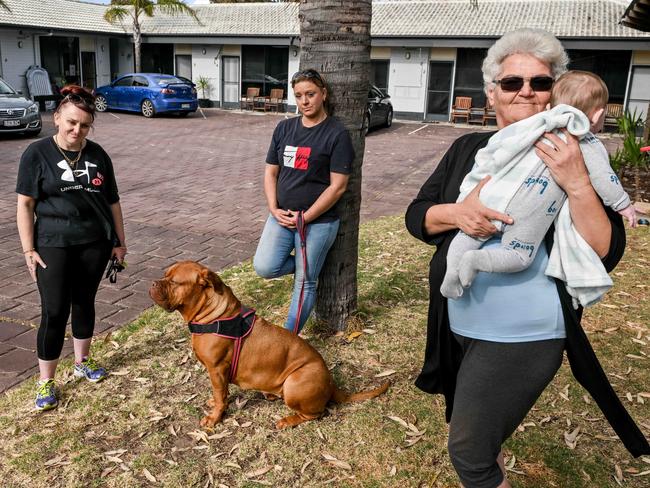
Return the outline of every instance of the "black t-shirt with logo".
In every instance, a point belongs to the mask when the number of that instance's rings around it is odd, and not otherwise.
[[[118,191],[110,158],[98,144],[87,140],[79,160],[73,170],[58,149],[52,137],[47,137],[31,144],[22,155],[18,173],[16,192],[34,198],[36,202],[35,240],[37,245],[49,247],[63,247],[113,238],[113,226],[110,205],[119,201]],[[67,157],[74,160],[78,153],[65,151]]]
[[[277,188],[277,201],[279,207],[286,210],[305,211],[312,205],[330,184],[330,172],[350,174],[355,154],[349,134],[343,125],[333,117],[329,117],[314,127],[303,127],[300,116],[281,121],[275,129],[267,157],[267,164],[280,165]],[[336,205],[320,216],[316,221],[321,222],[333,221],[337,218]]]

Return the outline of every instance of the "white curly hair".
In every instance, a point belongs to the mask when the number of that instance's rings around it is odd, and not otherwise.
[[[529,54],[550,66],[552,75],[555,80],[566,71],[569,60],[568,55],[558,39],[548,31],[540,29],[524,28],[508,32],[495,42],[489,49],[482,65],[482,69],[485,93],[493,84],[500,72],[503,60],[513,54]]]

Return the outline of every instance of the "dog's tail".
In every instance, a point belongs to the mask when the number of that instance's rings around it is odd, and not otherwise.
[[[339,404],[342,403],[357,402],[362,401],[369,399],[374,398],[386,392],[391,382],[388,381],[380,386],[374,389],[362,392],[351,394],[337,388],[335,390],[332,399],[334,402]]]

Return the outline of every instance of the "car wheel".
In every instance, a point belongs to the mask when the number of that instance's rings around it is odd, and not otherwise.
[[[362,129],[362,135],[365,137],[368,133],[370,126],[370,119],[369,114],[366,114],[364,117]]]
[[[154,117],[155,113],[155,109],[153,104],[151,100],[147,99],[145,99],[141,104],[141,111],[142,115],[148,118]]]
[[[100,95],[98,95],[95,99],[95,107],[98,112],[105,112],[107,109],[107,101],[104,96]]]
[[[385,127],[390,127],[392,126],[393,114],[393,110],[391,109],[390,108],[387,114],[385,125]]]

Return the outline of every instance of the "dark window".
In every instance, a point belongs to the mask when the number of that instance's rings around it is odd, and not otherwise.
[[[279,88],[284,90],[286,94],[288,80],[287,79],[287,73],[289,49],[285,47],[261,46],[242,46],[242,82],[241,84],[242,94],[246,93],[247,88],[252,87],[260,88],[260,96],[269,96],[271,89]]]
[[[601,77],[607,86],[609,93],[609,102],[622,104],[624,100],[631,57],[631,51],[579,50],[568,50],[570,61],[568,69],[589,71],[594,73]]]
[[[141,72],[146,73],[161,73],[170,74],[174,73],[174,48],[173,44],[154,44],[144,43],[141,47]]]
[[[472,98],[472,106],[477,107],[481,107],[485,106],[486,99],[481,68],[483,60],[487,54],[487,49],[457,49],[455,82],[454,91],[454,98],[461,96]]]
[[[149,83],[147,79],[141,76],[135,76],[133,80],[133,86],[138,86],[145,87],[149,86]]]
[[[371,62],[370,83],[374,85],[384,92],[384,93],[388,93],[389,64],[390,64],[389,60],[372,60]]]
[[[51,82],[60,88],[68,84],[80,84],[80,69],[79,60],[80,56],[79,47],[79,40],[75,37],[66,37],[52,36],[52,37],[40,37],[41,59],[41,66],[48,71]]]
[[[115,82],[115,86],[132,86],[133,77],[131,76],[127,76],[125,77],[120,79]]]

